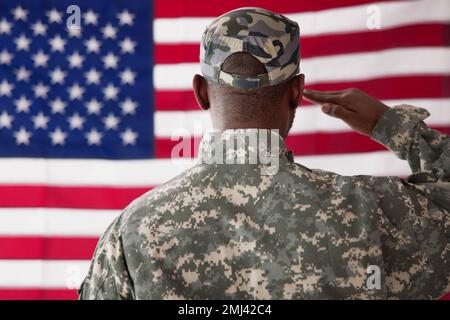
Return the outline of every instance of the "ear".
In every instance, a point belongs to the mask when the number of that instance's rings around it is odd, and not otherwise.
[[[303,96],[304,86],[304,82],[305,78],[304,74],[300,74],[295,77],[293,82],[292,83],[290,99],[290,101],[289,105],[293,108],[297,108],[297,106],[299,106]]]
[[[208,96],[207,87],[207,82],[205,78],[198,74],[195,74],[195,75],[193,79],[193,86],[195,97],[200,108],[204,110],[208,110],[210,108],[210,104]]]

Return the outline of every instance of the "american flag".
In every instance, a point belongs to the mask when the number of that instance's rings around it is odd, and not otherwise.
[[[170,179],[192,163],[188,158],[173,161],[170,157],[181,136],[190,138],[192,145],[198,143],[202,132],[210,128],[208,113],[198,110],[191,88],[192,75],[199,72],[199,41],[204,28],[216,16],[241,6],[258,6],[284,14],[299,23],[301,30],[301,70],[306,76],[307,88],[333,91],[355,86],[391,105],[407,103],[428,108],[432,115],[426,120],[432,128],[450,133],[450,0],[389,1],[351,0],[312,1],[270,0],[249,1],[237,0],[218,1],[182,0],[95,0],[0,0],[0,299],[73,299],[77,297],[75,290],[86,273],[98,237],[128,203],[146,191]],[[313,168],[320,168],[344,174],[409,175],[408,166],[370,139],[352,132],[345,124],[321,114],[319,107],[303,101],[287,142],[296,156],[296,161]],[[81,13],[80,29],[67,27],[69,5],[78,5]]]

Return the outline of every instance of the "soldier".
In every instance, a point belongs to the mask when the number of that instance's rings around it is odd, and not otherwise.
[[[201,46],[201,67],[203,76],[195,75],[193,85],[199,105],[210,112],[215,132],[205,134],[200,147],[199,163],[168,182],[148,192],[130,204],[109,227],[98,243],[89,272],[79,291],[81,299],[422,299],[436,299],[450,291],[450,141],[448,136],[428,128],[423,121],[430,114],[424,109],[406,105],[389,107],[357,90],[330,92],[304,91],[305,97],[320,104],[325,113],[343,120],[355,130],[381,143],[410,165],[412,173],[406,180],[397,177],[345,176],[321,170],[313,170],[296,163],[284,143],[303,93],[304,77],[299,71],[299,26],[284,16],[258,8],[241,8],[220,16],[205,30]],[[253,163],[255,150],[262,151]]]

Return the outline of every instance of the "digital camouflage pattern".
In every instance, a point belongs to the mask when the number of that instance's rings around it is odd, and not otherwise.
[[[295,76],[299,71],[300,34],[299,27],[297,23],[283,16],[264,9],[263,8],[240,8],[229,12],[217,18],[208,26],[203,35],[200,47],[200,57],[202,74],[210,80],[236,88],[250,89],[279,84]],[[267,72],[256,77],[248,77],[227,73],[221,70],[222,64],[227,57],[238,52],[244,52],[249,53],[265,65]]]
[[[310,169],[293,162],[287,151],[279,153],[279,171],[272,175],[261,175],[259,164],[198,164],[170,181],[148,192],[130,204],[109,227],[98,243],[89,272],[79,292],[82,299],[435,299],[450,291],[450,137],[427,127],[422,120],[429,115],[425,109],[402,105],[385,112],[372,131],[372,137],[409,162],[413,174],[405,180],[396,177],[344,176],[331,172]],[[371,264],[381,268],[381,287],[371,289],[365,284],[368,278],[367,269]],[[235,134],[239,134],[257,129],[248,129]],[[286,149],[281,138],[281,149]]]

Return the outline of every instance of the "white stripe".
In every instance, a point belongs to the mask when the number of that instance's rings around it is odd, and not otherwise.
[[[167,138],[193,135],[198,137],[212,127],[209,112],[200,110],[198,111],[159,111],[155,113],[154,124],[156,137]],[[309,106],[298,109],[290,134],[301,134],[319,132],[342,132],[351,130],[343,121],[323,114],[319,106]],[[416,106],[422,106],[430,111],[431,115],[426,119],[426,123],[430,125],[439,126],[450,125],[450,99],[406,99],[404,100],[390,100],[382,101],[389,106],[394,106],[400,104],[408,104]]]
[[[7,288],[47,288],[70,289],[78,288],[88,271],[90,263],[89,261],[65,260],[0,260],[0,287]]]
[[[301,61],[300,66],[301,72],[305,74],[307,83],[309,84],[334,81],[343,81],[366,80],[374,78],[392,76],[418,74],[427,75],[450,74],[450,47],[418,47],[416,48],[399,48],[370,52],[334,55],[314,58],[306,58]],[[192,89],[192,76],[200,71],[199,63],[181,63],[179,64],[157,64],[154,68],[154,85],[157,90]]]
[[[285,15],[298,23],[300,27],[301,36],[314,36],[324,34],[363,31],[370,31],[370,23],[379,17],[380,27],[383,29],[401,26],[421,23],[440,22],[447,23],[450,19],[450,2],[447,0],[424,0],[420,1],[407,1],[383,2],[311,12],[292,14]],[[213,21],[213,17],[198,18],[184,17],[182,18],[165,18],[155,19],[154,24],[154,41],[157,43],[198,43],[204,30]]]
[[[99,236],[104,232],[113,219],[119,215],[120,210],[74,209],[50,208],[0,208],[0,235],[33,235],[56,236]]]
[[[35,184],[58,185],[94,185],[127,186],[148,186],[162,184],[181,172],[183,168],[189,168],[195,161],[190,159],[167,159],[132,161],[95,160],[88,159],[78,160],[44,159],[14,158],[10,159],[0,159],[0,184]],[[301,163],[309,163],[312,167],[328,170],[347,175],[360,174],[386,175],[388,174],[405,176],[409,174],[407,163],[398,159],[392,154],[386,151],[381,152],[311,156],[303,156],[296,159]]]

